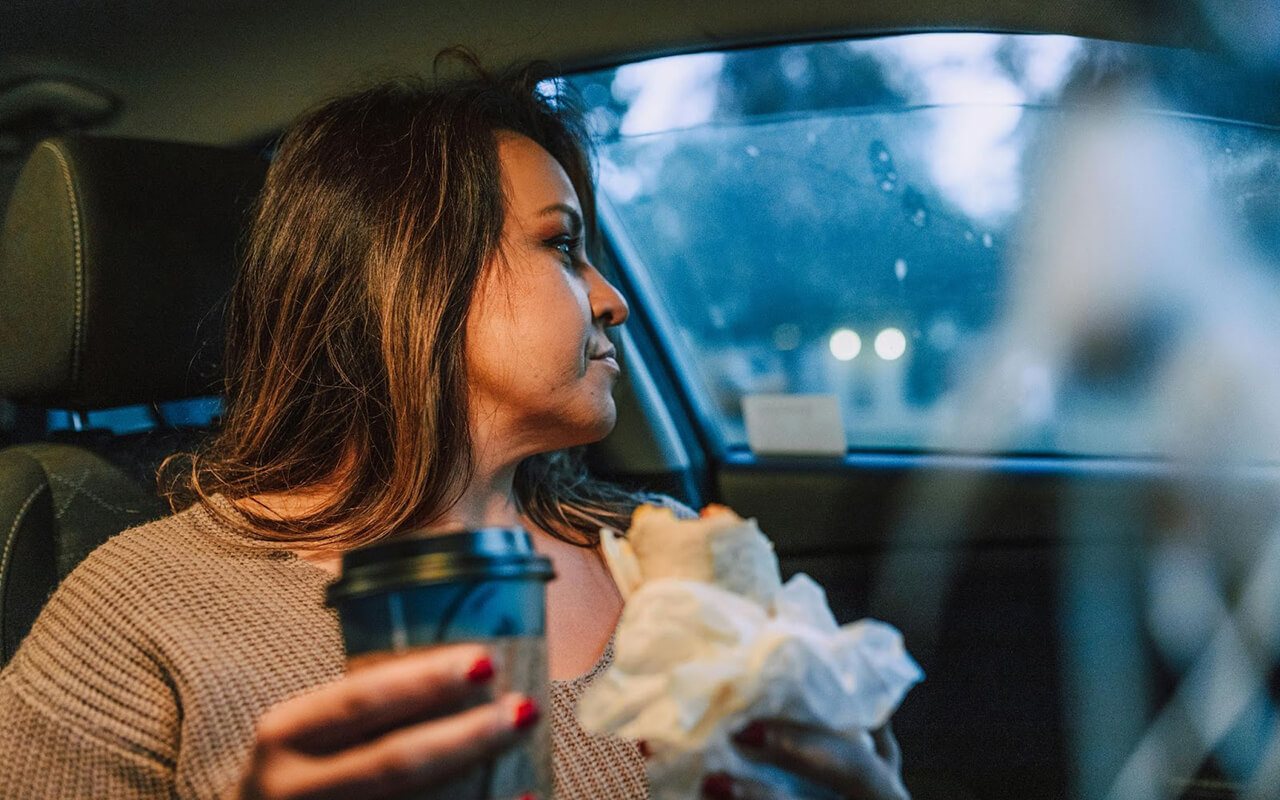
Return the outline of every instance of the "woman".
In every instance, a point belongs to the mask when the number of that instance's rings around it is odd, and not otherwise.
[[[0,680],[0,756],[7,797],[384,797],[428,785],[519,740],[542,715],[552,718],[558,798],[645,797],[641,751],[635,742],[585,736],[572,717],[575,698],[612,656],[609,643],[622,603],[596,550],[599,525],[621,525],[644,497],[589,479],[565,449],[599,440],[613,428],[617,363],[606,330],[627,319],[627,303],[590,263],[586,243],[595,223],[588,161],[574,116],[538,92],[535,72],[526,70],[498,79],[477,79],[430,88],[411,81],[387,83],[328,102],[300,118],[284,136],[266,182],[230,307],[225,428],[172,489],[177,515],[118,535],[93,554],[63,583]],[[345,550],[408,529],[439,531],[484,525],[523,525],[557,569],[547,597],[551,709],[510,695],[454,713],[483,692],[493,668],[482,646],[461,645],[414,653],[344,676],[340,631],[322,596]],[[885,731],[875,752],[846,737],[762,722],[742,732],[743,749],[855,796],[900,797],[896,749]],[[724,776],[709,776],[703,791],[710,797],[748,796],[759,789]]]

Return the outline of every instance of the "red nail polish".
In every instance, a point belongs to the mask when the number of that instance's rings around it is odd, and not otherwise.
[[[637,743],[638,748],[642,757],[647,759],[653,756],[652,750],[647,741],[643,740],[638,740]]]
[[[486,683],[494,677],[494,666],[491,658],[486,656],[478,659],[470,668],[465,675],[470,683],[480,684]]]
[[[759,748],[764,747],[766,740],[766,730],[764,724],[758,721],[753,721],[743,729],[732,736],[733,741],[738,744],[753,748]]]
[[[525,698],[515,708],[514,727],[518,730],[525,730],[535,725],[538,721],[540,717],[540,710],[535,702],[529,698]]]
[[[521,796],[518,800],[537,800],[536,796],[532,793],[528,793]]]
[[[732,777],[723,773],[716,773],[705,776],[701,788],[701,795],[709,800],[735,800],[734,783]]]

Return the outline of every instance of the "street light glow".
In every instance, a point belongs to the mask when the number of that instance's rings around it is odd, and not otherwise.
[[[904,354],[906,349],[906,337],[899,329],[890,327],[880,331],[875,338],[874,347],[878,356],[887,361],[896,360]]]
[[[860,338],[857,333],[850,329],[844,328],[835,331],[831,336],[829,342],[830,351],[835,358],[841,361],[850,361],[860,353],[862,344]]]

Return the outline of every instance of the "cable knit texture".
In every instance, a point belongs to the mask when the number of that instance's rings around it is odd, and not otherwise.
[[[336,614],[323,603],[330,575],[292,554],[240,536],[198,505],[172,516],[119,534],[92,553],[59,587],[0,679],[0,771],[4,798],[54,800],[61,798],[216,798],[230,795],[251,747],[256,720],[270,705],[342,676],[345,656]],[[551,710],[557,800],[638,799],[648,797],[644,765],[634,742],[586,734],[577,724],[574,708],[585,687],[613,660],[610,645],[592,670],[576,680],[552,683]],[[221,507],[235,514],[232,504],[215,497]],[[668,500],[684,516],[693,512]]]

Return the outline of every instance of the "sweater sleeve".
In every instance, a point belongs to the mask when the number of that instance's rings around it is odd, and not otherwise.
[[[667,495],[661,494],[651,493],[646,496],[649,503],[671,509],[676,516],[681,519],[694,519],[698,517],[698,512],[676,499]]]
[[[135,586],[118,566],[94,553],[79,566],[55,592],[9,665],[0,674],[0,772],[4,777],[4,797],[19,800],[54,800],[91,797],[115,800],[171,797],[173,790],[179,711],[173,686],[146,632],[149,619]]]

